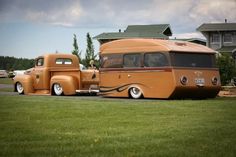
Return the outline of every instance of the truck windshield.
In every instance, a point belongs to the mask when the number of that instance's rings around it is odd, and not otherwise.
[[[178,52],[171,52],[170,54],[171,62],[172,66],[177,67],[191,67],[208,68],[215,68],[216,66],[215,59],[215,55],[213,54],[194,53]]]

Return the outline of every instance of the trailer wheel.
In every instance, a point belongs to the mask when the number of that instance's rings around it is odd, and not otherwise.
[[[129,95],[132,97],[130,98],[137,99],[141,98],[143,94],[142,95],[142,91],[137,87],[133,87],[129,89]]]
[[[16,85],[16,89],[19,94],[24,94],[24,90],[23,85],[19,82],[17,82]]]
[[[55,83],[53,86],[53,90],[55,94],[55,95],[60,96],[63,94],[63,89],[59,83]]]

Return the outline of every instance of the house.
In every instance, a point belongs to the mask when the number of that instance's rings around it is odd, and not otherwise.
[[[185,38],[183,39],[179,38],[175,38],[172,40],[182,41],[186,41],[198,44],[206,46],[206,40],[205,39],[197,38]]]
[[[154,25],[129,25],[124,32],[120,32],[122,31],[120,29],[119,32],[113,32],[103,33],[98,35],[93,38],[96,39],[97,39],[101,45],[107,42],[120,39],[135,38],[140,38],[165,39],[169,39],[170,36],[172,36],[172,32],[169,24],[158,24]]]
[[[227,20],[225,20],[225,23],[205,23],[198,27],[197,30],[199,31],[206,37],[207,41],[207,46],[221,53],[222,54],[229,54],[235,56],[236,52],[236,23],[227,23]]]

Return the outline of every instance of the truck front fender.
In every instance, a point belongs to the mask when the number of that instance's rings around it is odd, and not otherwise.
[[[56,83],[60,84],[63,90],[63,94],[66,95],[72,95],[76,94],[77,83],[76,78],[75,78],[72,76],[61,75],[58,75],[54,76],[51,78],[50,85],[51,88],[50,89],[51,93],[54,94],[53,91],[53,85]]]
[[[34,93],[33,82],[33,78],[29,75],[25,75],[26,74],[22,75],[17,75],[13,78],[14,82],[14,91],[16,91],[16,83],[19,82],[21,83],[24,89],[24,94]]]

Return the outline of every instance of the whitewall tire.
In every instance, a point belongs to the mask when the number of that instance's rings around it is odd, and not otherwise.
[[[59,96],[63,94],[63,89],[59,83],[55,83],[53,86],[53,90],[55,94],[55,95]]]
[[[142,97],[142,91],[137,87],[133,87],[129,89],[129,93],[131,97],[131,98],[138,99]]]
[[[23,94],[24,93],[24,89],[22,84],[19,82],[17,82],[16,85],[16,89],[19,94]]]

